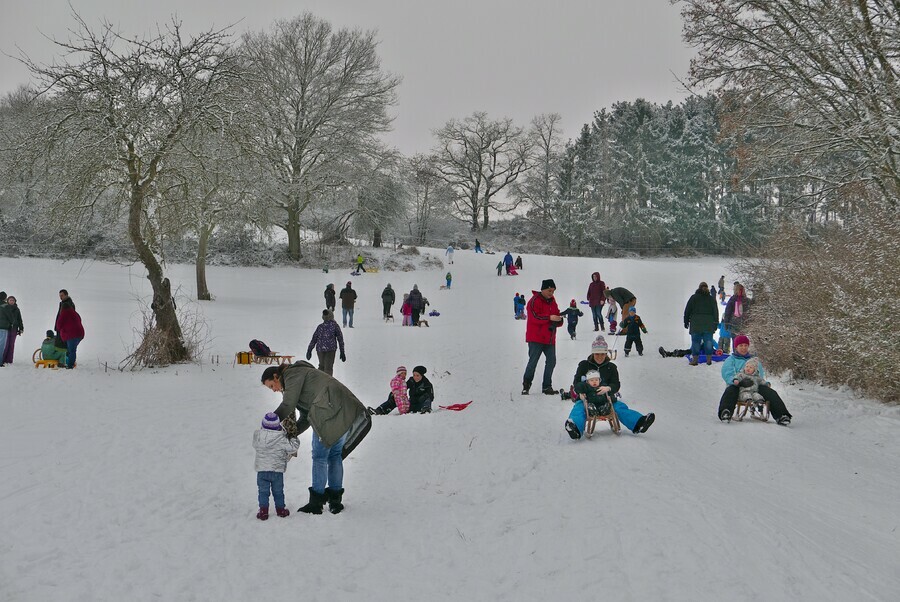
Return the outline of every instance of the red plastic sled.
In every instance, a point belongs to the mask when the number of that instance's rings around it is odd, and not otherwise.
[[[440,405],[439,408],[455,411],[461,411],[467,408],[472,402],[470,399],[470,402],[453,404],[448,406],[444,406]]]

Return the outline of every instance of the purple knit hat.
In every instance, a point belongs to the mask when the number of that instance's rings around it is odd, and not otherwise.
[[[267,413],[261,423],[263,428],[269,430],[282,430],[279,417],[275,413],[269,412],[271,413]]]

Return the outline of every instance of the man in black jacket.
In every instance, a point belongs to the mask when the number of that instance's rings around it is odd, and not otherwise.
[[[698,288],[688,301],[684,311],[684,327],[690,331],[692,341],[690,365],[694,366],[698,365],[699,357],[701,350],[706,354],[706,365],[712,365],[713,341],[713,335],[719,323],[718,305],[715,299],[710,296],[709,288],[706,282],[701,282]]]

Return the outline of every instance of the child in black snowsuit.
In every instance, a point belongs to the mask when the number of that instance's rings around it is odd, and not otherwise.
[[[629,307],[629,315],[622,321],[620,334],[626,333],[626,340],[624,348],[624,353],[626,357],[629,355],[633,343],[641,357],[643,354],[643,344],[641,338],[641,332],[646,333],[648,332],[641,319],[636,313],[635,307]]]
[[[576,329],[579,317],[583,316],[583,312],[577,308],[576,300],[572,299],[568,308],[560,313],[560,316],[565,316],[567,320],[567,329],[572,340],[576,340]]]

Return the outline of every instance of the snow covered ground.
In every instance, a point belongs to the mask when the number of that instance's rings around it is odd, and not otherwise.
[[[756,422],[720,424],[714,413],[723,385],[717,365],[689,367],[685,359],[659,357],[655,348],[688,345],[680,314],[700,279],[714,282],[723,271],[723,260],[603,260],[525,256],[521,276],[497,278],[494,267],[501,256],[458,251],[452,291],[439,290],[445,271],[365,274],[351,279],[360,296],[354,329],[345,329],[348,359],[334,373],[367,404],[382,402],[397,364],[427,366],[441,405],[475,400],[466,411],[375,418],[372,432],[345,464],[346,511],[339,515],[308,516],[294,512],[308,498],[310,431],[285,475],[290,518],[257,522],[251,434],[280,398],[258,384],[261,366],[232,366],[233,354],[258,337],[277,350],[302,356],[323,307],[322,291],[329,281],[341,289],[349,271],[209,268],[209,284],[217,300],[200,306],[212,339],[204,357],[219,355],[221,362],[124,373],[112,369],[132,345],[138,296],[148,295],[146,280],[138,267],[28,259],[0,259],[0,288],[18,297],[26,328],[14,363],[0,372],[0,601],[147,600],[566,600],[589,596],[612,600],[900,600],[900,436],[899,409],[808,384],[798,386],[772,379],[795,418],[790,429]],[[537,393],[519,395],[525,359],[524,321],[513,321],[512,294],[537,289],[542,278],[555,278],[559,305],[584,298],[591,272],[597,269],[608,284],[632,289],[647,328],[645,357],[618,358],[624,399],[634,408],[658,416],[651,430],[639,436],[601,431],[591,440],[572,442],[562,428],[571,403]],[[58,288],[69,289],[88,332],[75,371],[34,370],[29,359],[56,314]],[[427,329],[406,328],[381,322],[380,292],[388,281],[400,294],[417,283],[440,314]],[[593,331],[586,316],[573,342],[560,331],[554,386],[569,386],[577,361],[589,355]],[[172,266],[167,274],[182,290],[178,306],[186,308],[194,286],[191,266]]]

